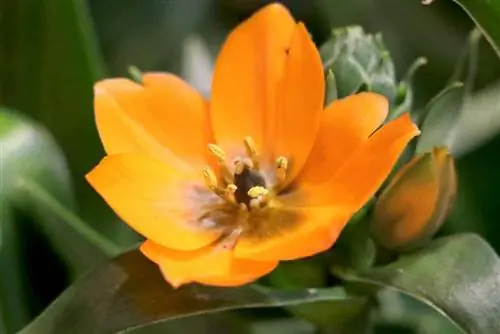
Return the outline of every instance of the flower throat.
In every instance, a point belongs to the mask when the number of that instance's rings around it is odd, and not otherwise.
[[[232,166],[227,164],[225,152],[218,146],[214,144],[209,144],[208,149],[217,159],[219,165],[222,182],[219,181],[212,169],[205,167],[202,171],[207,187],[220,197],[233,204],[237,205],[246,210],[257,209],[265,207],[269,202],[270,198],[274,196],[281,188],[285,179],[288,166],[288,160],[284,157],[279,157],[276,159],[275,174],[275,183],[272,187],[268,188],[265,179],[259,170],[260,162],[259,155],[255,143],[251,137],[246,137],[244,142],[248,157],[250,161],[246,161],[242,158],[236,158],[233,162]],[[220,182],[225,185],[224,187],[219,186]]]

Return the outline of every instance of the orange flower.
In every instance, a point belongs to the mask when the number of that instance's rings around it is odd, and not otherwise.
[[[370,93],[361,93],[332,103],[323,110],[325,90],[324,75],[320,56],[304,25],[295,22],[283,5],[271,4],[258,11],[229,35],[216,62],[210,103],[181,79],[171,74],[145,73],[142,86],[126,79],[111,79],[98,82],[95,88],[95,109],[97,126],[107,155],[86,178],[124,221],[147,239],[140,250],[151,260],[158,264],[166,280],[175,286],[191,282],[222,286],[240,285],[253,281],[274,269],[280,260],[290,260],[310,256],[331,247],[348,220],[374,193],[387,176],[408,141],[419,133],[407,114],[378,129],[387,116],[388,102],[384,97]]]

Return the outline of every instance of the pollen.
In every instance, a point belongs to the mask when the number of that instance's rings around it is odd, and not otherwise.
[[[247,193],[249,197],[254,198],[256,198],[262,196],[266,196],[269,192],[269,190],[264,187],[260,186],[257,186],[250,188]]]

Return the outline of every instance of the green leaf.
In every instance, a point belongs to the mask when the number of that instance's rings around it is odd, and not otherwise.
[[[453,153],[457,156],[463,156],[484,144],[496,136],[500,131],[500,83],[494,83],[473,94],[467,99],[465,103],[463,116],[459,123],[457,131],[457,137],[453,144]]]
[[[454,147],[460,125],[462,121],[467,101],[473,89],[478,62],[478,48],[481,35],[477,29],[473,29],[470,34],[461,56],[456,65],[454,72],[448,82],[447,87],[434,98],[430,102],[424,110],[422,127],[422,134],[417,140],[417,153],[427,152],[436,146],[447,146],[453,154],[455,150]]]
[[[460,334],[464,332],[451,322],[444,316],[435,311],[433,308],[407,295],[400,293],[393,289],[383,289],[377,295],[377,303],[378,307],[374,319],[374,324],[396,324],[403,325],[414,330],[412,333],[423,333],[456,334]]]
[[[462,7],[465,11],[478,26],[497,54],[500,58],[500,28],[499,24],[500,20],[500,2],[493,0],[454,0],[458,5]]]
[[[75,334],[98,333],[122,333],[154,323],[159,323],[204,314],[237,309],[302,305],[327,301],[340,303],[353,298],[346,295],[342,288],[277,290],[252,285],[235,288],[222,288],[194,285],[188,285],[175,290],[164,281],[157,266],[148,260],[137,250],[132,250],[118,257],[80,280],[68,289],[37,319],[19,334],[71,333]]]
[[[464,234],[437,239],[426,248],[418,252],[404,256],[398,260],[386,266],[372,269],[362,274],[343,272],[343,279],[355,285],[379,288],[392,288],[419,300],[429,305],[448,318],[465,332],[474,334],[493,333],[500,332],[500,274],[500,260],[492,248],[481,238],[472,234]]]
[[[70,211],[75,207],[69,174],[64,157],[51,135],[43,128],[21,115],[5,109],[0,109],[0,121],[2,128],[0,135],[0,143],[2,150],[2,172],[3,180],[0,198],[4,198],[12,206],[25,211],[33,216],[47,237],[65,261],[71,265],[72,274],[76,276],[85,272],[111,255],[116,254],[118,250],[77,218]]]
[[[476,28],[469,33],[466,44],[463,49],[462,53],[455,66],[454,71],[451,77],[448,82],[448,84],[452,84],[457,81],[464,82],[467,90],[466,92],[468,96],[472,91],[474,87],[474,81],[475,81],[478,64],[479,48],[479,43],[482,36],[479,30]]]
[[[17,330],[29,320],[33,308],[31,302],[33,298],[31,282],[40,279],[36,275],[28,280],[25,274],[34,272],[28,270],[32,265],[31,261],[44,260],[36,258],[36,254],[25,251],[33,245],[27,243],[34,238],[44,240],[49,248],[57,251],[60,260],[65,263],[69,275],[73,278],[85,272],[91,267],[106,259],[107,255],[89,239],[82,238],[82,233],[93,237],[94,233],[68,210],[74,209],[74,202],[70,179],[65,160],[58,146],[46,130],[19,114],[0,107],[0,158],[1,166],[0,209],[0,270],[9,275],[0,275],[0,305],[3,323],[0,327],[4,327],[2,332],[11,333]]]
[[[455,82],[439,93],[436,97],[432,99],[426,107],[424,113],[424,119],[421,126],[421,135],[417,139],[416,153],[428,152],[437,146],[445,146],[450,147],[456,134],[457,125],[460,118],[464,103],[465,97],[465,87],[463,83]]]
[[[29,297],[25,288],[22,273],[21,257],[18,251],[19,243],[12,210],[7,202],[7,198],[0,196],[0,271],[3,275],[0,275],[0,333],[12,333],[18,330],[30,320],[29,303]]]
[[[55,138],[68,160],[68,166],[74,178],[73,186],[84,218],[93,218],[97,216],[101,219],[85,219],[92,223],[98,220],[93,227],[101,231],[108,231],[124,224],[115,224],[116,218],[98,195],[88,185],[84,176],[104,154],[95,126],[92,103],[94,82],[104,76],[104,66],[99,54],[86,1],[80,0],[59,0],[43,1],[18,0],[1,2],[2,24],[0,31],[0,52],[3,60],[0,64],[0,101],[5,105],[22,112],[45,126]],[[106,213],[109,219],[103,218]]]
[[[0,271],[8,275],[0,275],[0,309],[2,314],[0,326],[2,333],[13,333],[27,323],[32,316],[35,295],[39,293],[32,284],[41,278],[29,268],[33,266],[31,261],[42,261],[46,258],[38,258],[36,253],[32,253],[32,246],[29,240],[43,240],[48,249],[56,252],[58,258],[53,262],[62,264],[72,280],[96,265],[105,261],[109,255],[115,254],[118,250],[89,227],[70,211],[75,208],[70,179],[65,160],[57,144],[45,129],[19,114],[0,107],[0,142],[2,182],[0,189]],[[50,275],[62,275],[60,271],[53,270]],[[30,273],[30,278],[25,277]]]
[[[414,97],[414,93],[412,88],[414,76],[417,70],[421,67],[427,64],[427,58],[421,57],[415,60],[407,71],[403,79],[398,85],[398,90],[394,105],[391,109],[388,116],[387,121],[393,120],[401,115],[406,112],[410,112],[412,110]]]

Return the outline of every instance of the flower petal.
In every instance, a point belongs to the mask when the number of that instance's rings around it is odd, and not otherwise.
[[[269,273],[276,268],[279,262],[277,261],[256,261],[241,259],[233,259],[230,272],[226,275],[212,276],[206,276],[198,279],[197,281],[203,284],[228,287],[244,285],[250,283],[263,276]]]
[[[275,114],[270,114],[270,122],[268,134],[266,141],[273,144],[273,158],[283,156],[289,159],[289,168],[287,172],[287,184],[293,180],[307,160],[315,141],[319,127],[323,108],[325,88],[323,69],[319,53],[303,24],[298,23],[294,32],[290,48],[284,75],[279,87],[278,109]]]
[[[334,101],[325,109],[316,141],[306,164],[300,173],[299,178],[299,182],[306,183],[318,183],[326,181],[337,171],[343,166],[350,154],[356,151],[383,122],[387,116],[389,106],[388,101],[384,96],[373,93],[364,92]]]
[[[178,251],[167,248],[148,240],[140,248],[141,252],[152,261],[159,265],[164,276],[169,283],[176,288],[183,284],[195,281],[199,277],[216,275],[214,276],[227,275],[230,269],[232,258],[231,251],[222,248],[218,249],[211,247],[205,247],[201,249],[192,251]]]
[[[438,153],[435,157],[431,152],[416,157],[401,168],[388,184],[378,198],[373,208],[372,218],[370,222],[372,234],[377,241],[389,249],[401,249],[425,238],[429,237],[429,230],[434,232],[433,228],[428,228],[441,224],[435,224],[431,218],[435,212],[440,212],[439,202],[442,182],[441,175],[446,166],[446,155],[442,160]]]
[[[151,241],[146,241],[140,248],[141,252],[152,261],[158,264],[164,277],[170,284],[176,288],[183,284],[194,282],[198,282],[203,284],[219,286],[236,286],[245,284],[251,282],[273,270],[277,265],[278,261],[255,261],[234,259],[231,251],[227,249],[208,247],[195,251],[185,252],[172,250],[158,245]]]
[[[359,208],[370,199],[390,173],[400,155],[410,140],[420,133],[407,113],[387,124],[373,134],[364,145],[351,155],[346,163],[328,181],[314,186],[302,185],[293,193],[287,196],[286,200],[291,201],[296,205],[300,203],[305,206],[315,205],[319,206],[328,205],[339,205]]]
[[[202,96],[181,79],[171,74],[150,73],[143,76],[144,84],[140,85],[127,79],[108,79],[95,84],[95,113],[97,125],[103,144],[108,154],[115,154],[133,152],[147,152],[163,159],[171,152],[179,158],[189,162],[200,163],[204,162],[211,133],[208,117],[207,104]]]
[[[209,207],[215,205],[220,199],[205,188],[198,174],[177,169],[149,156],[132,153],[105,157],[86,177],[88,181],[126,223],[143,236],[163,246],[180,250],[192,250],[201,248],[215,241],[222,233],[222,224],[230,223],[230,216],[204,217]]]
[[[278,83],[283,73],[288,50],[295,25],[295,22],[288,11],[283,5],[275,3],[265,6],[236,28],[228,37],[221,50],[215,65],[214,75],[212,87],[211,110],[211,118],[217,143],[231,156],[242,154],[244,136],[252,136],[260,151],[265,151],[264,133],[266,126],[266,117],[275,111]]]
[[[271,209],[272,211],[267,219],[255,219],[249,223],[254,229],[243,234],[238,241],[234,250],[235,257],[257,260],[292,260],[313,255],[330,248],[353,213],[349,208],[333,207],[315,207],[313,208],[281,208]]]

